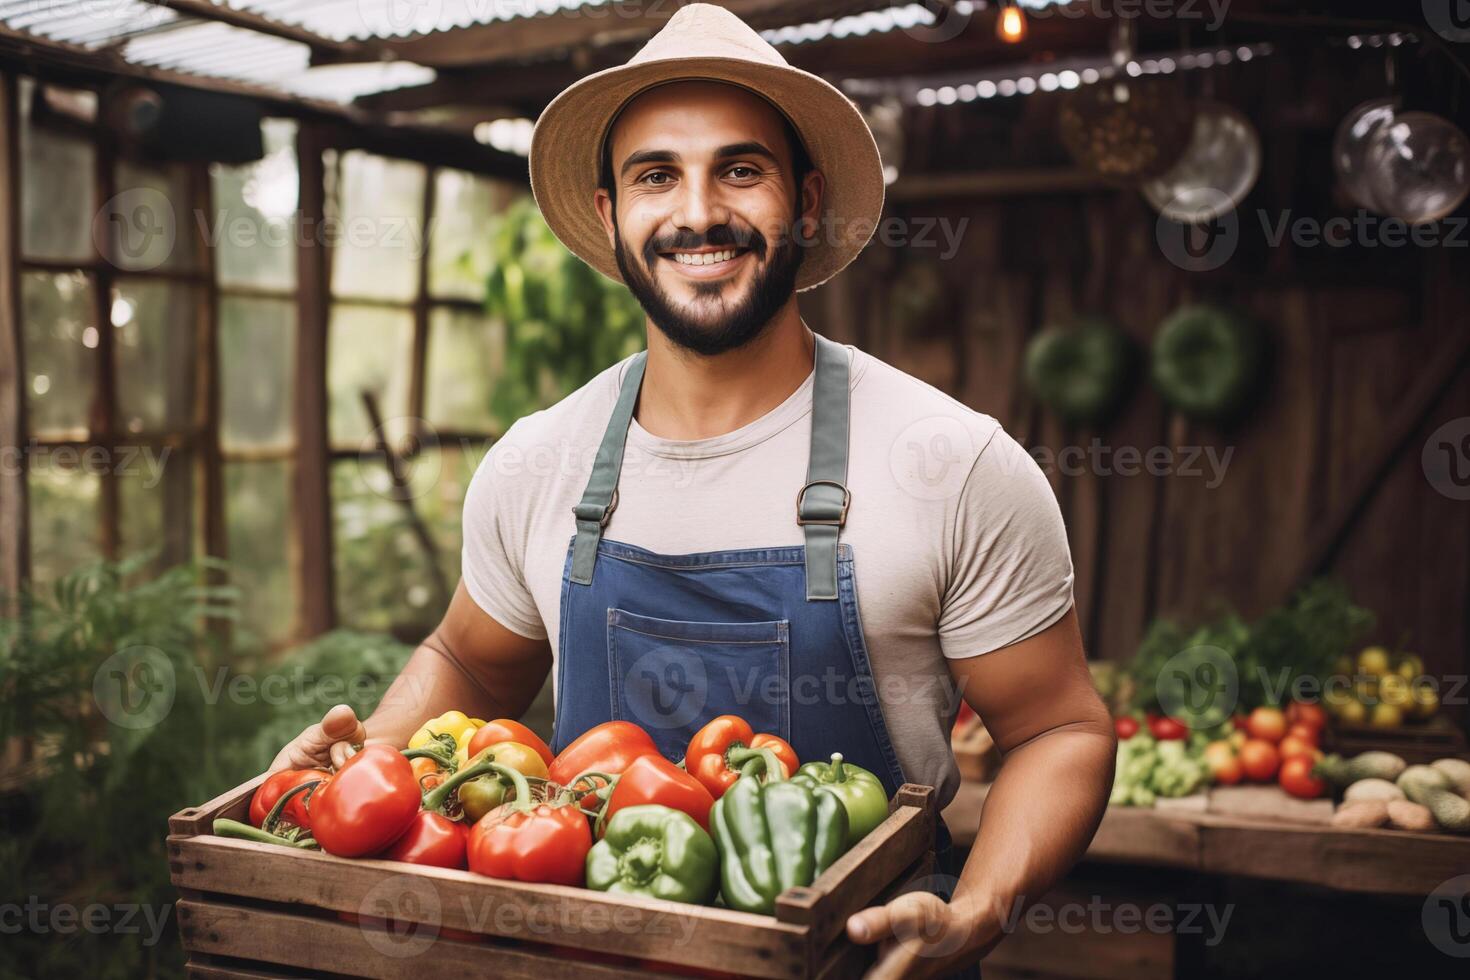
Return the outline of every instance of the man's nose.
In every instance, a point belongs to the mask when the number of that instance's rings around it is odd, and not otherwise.
[[[703,234],[711,227],[728,223],[730,214],[722,195],[722,189],[716,179],[691,177],[685,180],[677,207],[671,219],[677,227]]]

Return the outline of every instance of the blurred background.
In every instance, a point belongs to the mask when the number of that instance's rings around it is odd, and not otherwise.
[[[257,774],[282,744],[340,700],[367,711],[439,617],[458,578],[462,496],[479,460],[504,429],[644,345],[642,313],[628,295],[567,254],[540,220],[528,191],[525,154],[536,114],[571,81],[627,60],[678,5],[450,0],[0,0],[0,813],[0,893],[27,902],[168,908],[174,898],[163,853],[166,817]],[[1470,141],[1470,13],[1456,0],[1393,3],[1261,0],[863,2],[857,0],[726,2],[794,64],[838,84],[868,116],[889,180],[883,224],[852,268],[802,299],[806,320],[997,417],[1051,477],[1072,537],[1078,607],[1099,687],[1121,720],[1177,713],[1160,675],[1220,650],[1236,676],[1227,716],[1304,700],[1325,708],[1322,750],[1390,749],[1414,761],[1465,754],[1470,643]],[[1013,936],[986,976],[1242,976],[1327,965],[1344,975],[1403,968],[1442,976],[1470,944],[1420,922],[1426,894],[1470,863],[1470,849],[1370,835],[1355,843],[1308,835],[1325,820],[1266,802],[1248,835],[1165,846],[1131,798],[1069,886],[1075,894],[1235,909],[1225,943],[1180,928]],[[0,963],[12,976],[179,976],[183,965],[172,921],[152,940],[118,930],[7,934]],[[949,820],[973,826],[994,761],[978,720],[955,728],[969,778]],[[1382,939],[1338,954],[1319,946],[1357,927]],[[549,694],[528,721],[549,730]],[[945,446],[914,447],[941,467]]]

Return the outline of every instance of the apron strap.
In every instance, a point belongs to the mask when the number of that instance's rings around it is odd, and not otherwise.
[[[626,438],[643,377],[647,352],[642,350],[631,359],[616,402],[593,465],[592,472],[581,500],[573,509],[577,529],[574,543],[570,581],[583,585],[590,585],[602,531],[617,504],[617,486],[625,448]]]
[[[839,529],[844,525],[851,494],[846,487],[849,419],[849,362],[843,347],[814,333],[816,343],[812,422],[807,479],[797,496],[797,521],[805,536],[805,572],[808,600],[837,600],[837,558]],[[617,486],[629,427],[643,377],[647,351],[635,354],[625,375],[582,498],[573,509],[577,524],[569,581],[582,585],[590,585],[602,532],[617,503]]]
[[[849,435],[849,360],[841,345],[814,333],[816,341],[814,390],[807,482],[797,494],[797,522],[802,528],[805,539],[805,575],[808,600],[834,600],[838,598],[837,563],[839,530],[844,524],[851,497],[846,485]]]

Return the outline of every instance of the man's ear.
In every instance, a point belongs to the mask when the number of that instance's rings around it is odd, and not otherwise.
[[[599,187],[594,194],[594,205],[603,224],[611,247],[616,247],[616,233],[614,205],[610,195],[606,189]]]
[[[809,243],[815,239],[820,229],[820,221],[825,193],[825,176],[820,170],[812,169],[804,176],[803,183],[799,196],[800,208],[797,222],[796,235],[800,241]]]

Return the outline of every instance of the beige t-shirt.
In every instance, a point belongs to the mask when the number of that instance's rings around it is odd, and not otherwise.
[[[852,547],[860,618],[887,727],[907,779],[938,786],[941,803],[949,801],[959,781],[948,733],[960,701],[944,660],[983,654],[1025,639],[1059,620],[1072,605],[1073,571],[1063,522],[1052,489],[1032,457],[991,418],[847,344],[851,360],[849,488],[852,502],[840,540]],[[473,478],[464,503],[463,579],[469,594],[490,617],[523,636],[549,639],[554,654],[558,647],[560,594],[568,544],[576,528],[571,508],[581,497],[629,360],[622,360],[550,408],[522,418],[494,445]],[[661,553],[675,554],[804,544],[795,513],[795,497],[806,478],[814,374],[782,403],[750,424],[709,439],[679,441],[657,438],[631,421],[615,510],[604,537]]]

